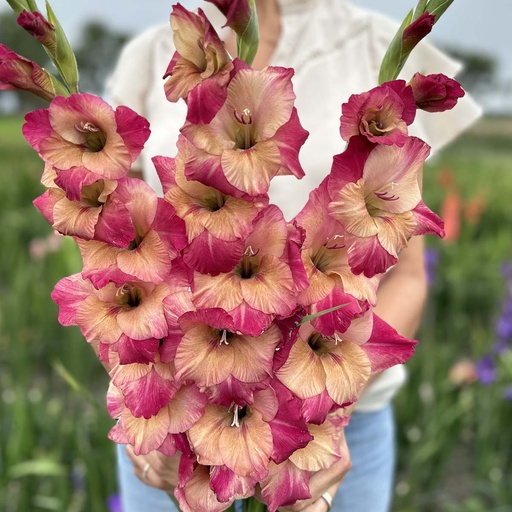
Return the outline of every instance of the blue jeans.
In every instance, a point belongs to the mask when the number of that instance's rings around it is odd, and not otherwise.
[[[354,412],[349,425],[345,430],[347,442],[351,455],[352,467],[334,498],[332,512],[387,512],[390,508],[392,498],[395,463],[395,443],[394,422],[392,409],[389,405],[380,411],[365,413]],[[146,485],[134,475],[131,463],[123,445],[118,445],[118,474],[123,508],[123,512],[176,512],[175,507],[166,493]]]

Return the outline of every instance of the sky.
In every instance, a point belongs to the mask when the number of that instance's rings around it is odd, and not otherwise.
[[[503,83],[509,82],[512,90],[512,44],[510,36],[510,26],[512,18],[512,0],[455,0],[429,36],[432,43],[452,47],[459,47],[484,52],[493,56],[498,62],[498,75]],[[80,26],[88,19],[98,19],[118,29],[135,34],[155,24],[167,22],[173,0],[51,0],[52,7],[72,42],[79,40]],[[365,8],[379,11],[400,21],[415,4],[417,0],[353,0],[353,3]],[[198,0],[180,0],[185,7],[192,8],[199,4]],[[5,0],[0,0],[0,10],[9,8]],[[43,5],[42,0],[37,0],[39,6]]]

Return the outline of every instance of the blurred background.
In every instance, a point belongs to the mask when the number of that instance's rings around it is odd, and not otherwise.
[[[393,512],[512,512],[512,178],[512,54],[507,25],[512,14],[511,0],[493,0],[492,4],[478,0],[457,0],[435,28],[431,40],[466,64],[459,81],[485,108],[485,117],[431,162],[425,172],[424,201],[446,221],[446,239],[427,238],[430,296],[415,357],[408,363],[410,382],[395,401],[398,424],[399,463]],[[49,296],[58,279],[80,270],[80,257],[72,241],[56,236],[30,202],[44,191],[39,183],[43,165],[20,134],[25,112],[43,105],[27,94],[5,91],[0,94],[0,216],[4,223],[0,233],[0,508],[4,512],[48,511],[84,512],[120,511],[116,496],[114,448],[106,436],[113,423],[106,411],[104,400],[108,378],[76,328],[61,328],[57,321],[57,308]],[[81,89],[100,94],[122,44],[135,34],[156,23],[167,23],[171,3],[147,2],[124,0],[70,2],[55,0],[51,3],[75,48],[81,72]],[[6,4],[0,6],[0,42],[43,64],[46,56],[17,25]],[[413,0],[360,0],[356,3],[402,19]],[[198,4],[184,1],[187,8]]]

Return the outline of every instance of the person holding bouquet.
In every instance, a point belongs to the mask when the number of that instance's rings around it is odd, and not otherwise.
[[[319,185],[331,168],[332,155],[342,152],[344,143],[339,134],[340,107],[355,93],[377,86],[380,62],[396,30],[396,24],[383,16],[357,8],[345,0],[256,0],[261,43],[252,67],[262,69],[269,65],[295,68],[293,80],[297,108],[302,124],[310,134],[300,153],[300,161],[307,175],[300,181],[291,176],[278,176],[272,181],[269,193],[271,201],[282,209],[287,220],[291,220],[307,201],[309,193]],[[350,455],[328,470],[321,471],[311,479],[311,499],[279,510],[322,512],[326,510],[387,512],[391,504],[395,458],[392,398],[406,380],[405,369],[400,364],[372,377],[358,402],[352,408],[351,421],[344,431]],[[186,104],[168,102],[164,94],[162,77],[174,53],[172,34],[169,25],[150,29],[129,43],[124,50],[108,85],[109,98],[113,104],[129,106],[150,121],[152,133],[138,161],[143,178],[157,191],[161,186],[150,158],[155,155],[173,156],[176,152],[174,145],[186,115]],[[422,237],[414,237],[402,253],[398,262],[383,278],[379,287],[377,313],[403,336],[413,337],[420,322],[427,291]],[[118,445],[119,472],[124,512],[134,512],[145,509],[157,512],[174,510],[168,495],[177,484],[177,457],[166,457],[157,452],[138,457],[128,448]],[[453,110],[431,116],[419,111],[409,133],[421,137],[436,151],[452,140],[479,117],[481,111],[467,94]],[[401,74],[408,81],[415,72],[455,74],[460,66],[428,43],[420,43]],[[203,4],[202,8],[224,41],[230,54],[236,55],[234,34],[228,28],[220,29],[226,20],[211,4]]]

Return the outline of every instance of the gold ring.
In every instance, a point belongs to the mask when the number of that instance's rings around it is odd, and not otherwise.
[[[326,510],[330,511],[333,505],[333,498],[329,492],[324,492],[321,497],[326,503],[328,507],[328,509]]]
[[[147,480],[147,476],[148,472],[151,467],[150,463],[146,463],[146,464],[143,469],[142,474],[142,479],[145,483]]]

